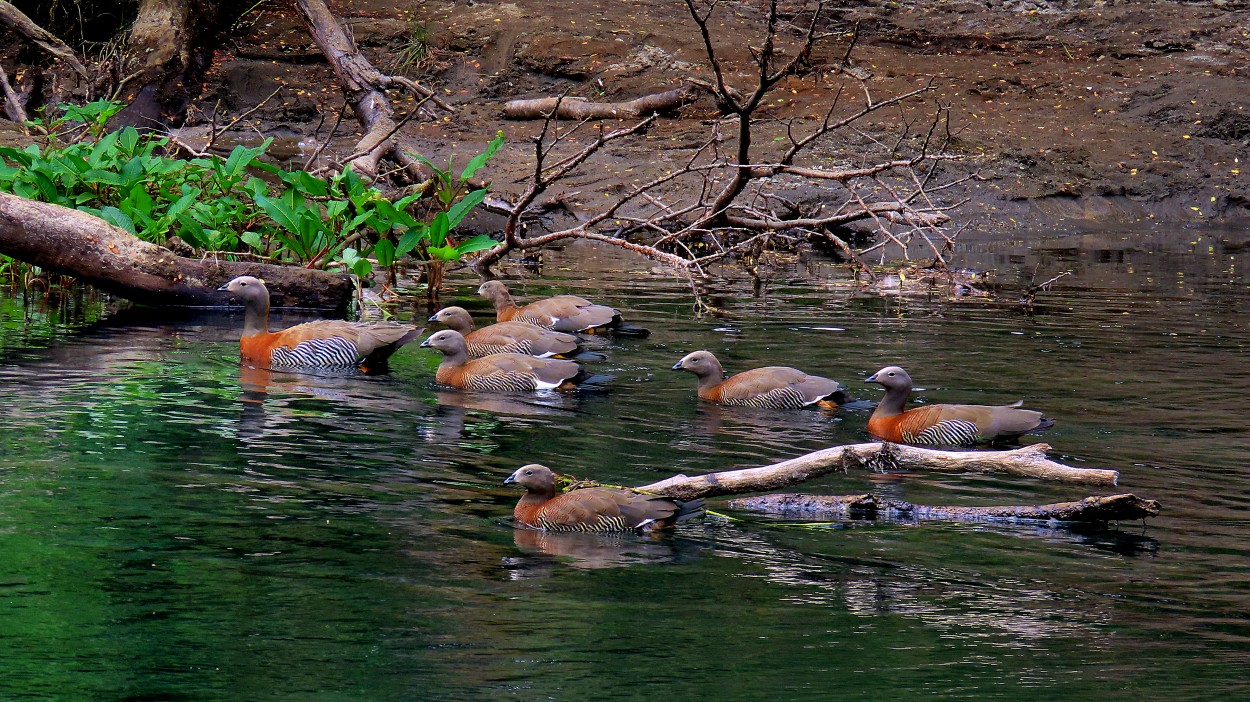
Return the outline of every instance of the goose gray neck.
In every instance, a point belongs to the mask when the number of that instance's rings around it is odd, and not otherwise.
[[[456,341],[441,346],[439,350],[443,352],[443,359],[439,366],[454,367],[458,367],[465,364],[468,360],[468,351],[467,344],[461,338]]]
[[[722,367],[717,359],[711,358],[708,362],[711,367],[705,368],[698,368],[694,369],[694,373],[698,381],[698,390],[707,390],[721,383],[724,379],[724,372]]]
[[[909,398],[912,388],[910,384],[899,386],[887,386],[885,395],[879,403],[876,412],[881,415],[888,416],[900,414],[904,411],[905,404]]]
[[[243,336],[250,336],[269,332],[268,318],[270,309],[270,301],[268,291],[263,287],[249,287],[247,295],[243,296],[243,300],[245,307],[245,316]]]

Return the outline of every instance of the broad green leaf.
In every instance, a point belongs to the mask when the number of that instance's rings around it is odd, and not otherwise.
[[[450,182],[450,172],[442,170],[422,155],[413,153],[408,153],[419,160],[434,172],[436,179],[443,183]]]
[[[168,214],[175,219],[181,216],[184,211],[194,203],[199,196],[200,192],[198,189],[193,189],[185,194],[175,202],[168,208]]]
[[[341,233],[345,235],[352,233],[360,226],[368,222],[374,217],[374,213],[370,212],[365,212],[360,214],[359,214],[344,226]]]
[[[276,199],[261,195],[256,195],[255,200],[256,204],[273,220],[286,230],[297,235],[301,233],[302,224],[291,205],[282,199]]]
[[[101,137],[96,143],[87,157],[87,159],[93,167],[98,167],[106,161],[111,161],[116,152],[116,144],[119,134],[118,132],[112,132]]]
[[[12,161],[22,167],[29,167],[33,161],[39,154],[37,146],[33,154],[28,150],[19,150],[9,147],[0,147],[0,157]]]
[[[123,182],[130,183],[134,182],[142,178],[144,170],[144,164],[142,158],[138,157],[133,157],[124,164],[120,173]]]
[[[384,267],[389,267],[395,263],[395,247],[393,243],[386,239],[381,239],[374,247],[374,254],[379,264]]]
[[[259,251],[264,251],[264,246],[259,233],[255,231],[245,231],[240,235],[239,239],[245,243],[253,249]]]
[[[499,243],[489,236],[485,235],[478,235],[461,243],[455,247],[457,254],[457,259],[462,256],[480,251],[491,249]]]
[[[426,251],[431,259],[448,262],[457,260],[459,257],[456,247],[448,245],[446,246],[435,246],[427,247]]]
[[[425,195],[420,192],[416,192],[398,200],[393,203],[396,209],[402,210],[406,210],[408,206],[420,199]]]
[[[427,237],[432,246],[443,246],[450,231],[450,227],[447,214],[443,212],[439,212],[427,226]]]
[[[185,214],[177,218],[180,227],[177,233],[179,237],[193,246],[201,248],[205,248],[207,239],[203,226],[190,216]]]
[[[400,237],[396,249],[396,256],[397,258],[413,251],[420,242],[426,238],[427,234],[427,229],[423,224],[419,224],[411,228]]]
[[[224,168],[225,175],[237,180],[248,167],[252,165],[256,158],[265,153],[274,140],[268,137],[260,146],[249,148],[242,145],[236,146],[226,160]]]
[[[120,133],[117,141],[120,148],[127,154],[133,153],[139,141],[140,136],[137,130],[132,126],[125,126]]]
[[[120,186],[126,183],[126,181],[121,174],[116,172],[94,168],[82,174],[82,179],[89,183],[98,183],[108,185]]]
[[[325,181],[305,171],[295,171],[295,182],[301,191],[315,197],[325,197],[329,191],[329,184]]]
[[[106,221],[113,225],[126,230],[132,234],[136,234],[136,228],[133,220],[118,208],[110,206],[107,206],[101,209],[99,216]]]
[[[472,158],[460,174],[461,181],[466,180],[471,177],[492,157],[497,153],[504,143],[504,135],[502,131],[498,131],[495,138],[488,144],[486,150],[482,153]]]
[[[325,204],[326,210],[326,217],[331,220],[336,220],[344,213],[349,203],[342,200],[331,200]]]
[[[487,193],[486,189],[479,189],[469,193],[462,198],[449,210],[447,215],[450,227],[455,228],[469,212],[483,201]]]

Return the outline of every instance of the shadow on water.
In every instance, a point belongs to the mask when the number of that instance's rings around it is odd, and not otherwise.
[[[7,662],[0,698],[28,699],[595,699],[607,680],[647,680],[648,692],[734,699],[876,699],[884,681],[900,696],[933,699],[1135,698],[1158,688],[1185,700],[1244,696],[1243,670],[1249,662],[1250,476],[1245,470],[1250,433],[1241,408],[1250,389],[1247,248],[1215,231],[1139,234],[1128,244],[1116,232],[1044,236],[1042,245],[961,243],[965,264],[992,270],[1005,292],[999,299],[950,301],[863,292],[841,269],[817,258],[783,262],[763,298],[732,268],[717,283],[717,317],[696,318],[686,286],[612,253],[554,252],[545,258],[545,279],[514,281],[518,299],[570,291],[620,306],[628,320],[654,330],[649,340],[599,338],[591,371],[615,376],[608,392],[495,396],[450,391],[433,383],[436,356],[414,348],[401,349],[386,377],[327,376],[255,371],[237,365],[238,314],[211,311],[167,316],[73,305],[43,309],[34,301],[0,300],[0,394],[7,414],[0,450],[0,653]],[[1164,512],[1146,524],[1092,531],[1033,524],[858,522],[800,526],[751,517],[686,525],[659,538],[540,534],[501,526],[519,495],[499,484],[518,465],[532,461],[609,484],[644,484],[664,477],[770,463],[833,444],[864,441],[868,411],[780,412],[714,407],[697,401],[691,377],[668,370],[684,354],[703,347],[716,353],[729,371],[782,363],[840,380],[862,399],[876,400],[879,391],[858,381],[885,365],[902,364],[921,386],[917,402],[1003,403],[1022,398],[1058,421],[1043,438],[1065,463],[1121,470],[1121,490],[1162,501]],[[850,474],[828,475],[802,489],[827,494],[870,492],[919,504],[1037,504],[1078,498],[1086,488],[993,476]],[[1037,275],[1073,270],[1025,317],[1010,293]],[[445,304],[477,303],[474,280],[453,280]]]

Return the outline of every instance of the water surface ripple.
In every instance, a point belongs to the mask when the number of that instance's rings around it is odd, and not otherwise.
[[[1250,426],[1243,409],[1250,385],[1246,242],[1218,232],[1177,231],[1125,238],[1115,233],[1050,237],[1032,250],[968,245],[961,255],[1012,289],[1030,278],[1071,270],[1026,318],[1007,293],[991,301],[859,293],[842,270],[818,259],[790,263],[757,299],[739,271],[713,284],[714,315],[694,316],[687,286],[613,254],[548,256],[544,278],[515,282],[518,298],[569,291],[602,299],[654,332],[650,339],[597,339],[608,359],[593,369],[616,376],[608,391],[578,395],[476,396],[438,388],[432,381],[436,358],[414,346],[401,351],[387,377],[321,376],[239,369],[234,360],[239,316],[223,313],[157,314],[17,295],[0,301],[0,392],[7,416],[0,444],[0,614],[0,699],[579,700],[686,696],[735,700],[878,699],[883,688],[904,699],[1137,699],[1165,688],[1169,699],[1248,698],[1250,651]],[[1160,518],[1088,532],[1042,524],[846,522],[803,525],[749,514],[705,521],[657,538],[514,533],[507,521],[517,494],[499,484],[518,464],[535,461],[617,485],[771,462],[828,445],[864,441],[866,414],[729,410],[696,402],[693,377],[668,369],[683,353],[711,349],[729,371],[783,363],[840,379],[865,399],[880,395],[862,379],[884,365],[903,364],[916,380],[918,402],[1006,403],[1019,399],[1057,419],[1045,438],[1062,461],[1122,471],[1121,489],[1163,502]],[[825,493],[867,492],[927,504],[1023,504],[1075,499],[1089,489],[993,476],[850,474],[834,474],[803,489]],[[447,301],[485,312],[469,279],[458,279]]]

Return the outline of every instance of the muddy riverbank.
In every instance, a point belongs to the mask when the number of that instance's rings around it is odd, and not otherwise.
[[[1250,141],[1250,102],[1247,92],[1250,11],[1246,2],[1079,2],[867,2],[833,11],[826,26],[831,37],[813,63],[839,59],[846,48],[846,34],[858,21],[860,36],[852,56],[854,65],[872,74],[869,84],[875,97],[911,89],[932,75],[938,91],[906,112],[875,116],[863,128],[889,134],[902,118],[921,119],[938,103],[950,106],[956,148],[983,178],[969,185],[964,217],[1006,227],[1054,218],[1187,221],[1245,216],[1250,209],[1250,178],[1241,172]],[[498,113],[505,100],[569,93],[602,100],[625,100],[674,86],[689,76],[707,77],[699,35],[683,3],[660,0],[588,5],[568,0],[504,3],[423,2],[411,7],[361,0],[335,5],[382,66],[393,65],[405,47],[423,43],[428,50],[416,67],[460,109],[452,117],[411,130],[413,144],[432,153],[469,152],[501,128],[511,137],[513,158],[496,160],[496,185],[508,190],[525,172],[533,123],[503,122]],[[338,101],[337,95],[307,87],[330,85],[330,75],[293,15],[285,23],[255,24],[217,69],[219,95],[240,108],[258,100],[279,78],[298,88],[271,117],[311,119]],[[601,175],[571,185],[570,190],[610,189],[625,167],[647,170],[659,150],[689,147],[718,115],[706,98],[686,108],[642,141],[613,150]],[[820,115],[842,78],[817,72],[812,79],[787,85],[785,101],[769,108],[778,119]],[[731,66],[742,70],[759,15],[758,8],[743,4],[716,26]],[[299,131],[310,125],[297,120],[291,126]]]
[[[866,2],[837,7],[821,26],[830,36],[812,59],[817,69],[804,80],[789,82],[766,116],[813,124],[847,77],[836,68],[856,24],[860,28],[851,61],[877,99],[935,80],[936,91],[905,109],[874,115],[858,126],[867,134],[893,135],[904,121],[922,124],[938,105],[949,107],[954,149],[966,159],[957,166],[980,177],[943,196],[949,202],[969,198],[955,219],[986,231],[1060,220],[1197,222],[1250,215],[1250,178],[1241,172],[1250,146],[1250,100],[1247,93],[1250,4],[1237,0],[1207,2],[1023,1],[989,0],[982,2]],[[499,111],[506,100],[568,93],[597,100],[626,100],[673,87],[692,77],[709,77],[701,42],[683,2],[655,0],[590,5],[569,0],[395,4],[376,0],[334,2],[333,9],[351,24],[359,45],[382,69],[418,77],[458,108],[455,114],[405,127],[404,139],[437,162],[454,154],[465,160],[502,128],[510,143],[489,169],[496,189],[515,192],[530,169],[535,122],[504,122]],[[239,21],[213,63],[200,105],[210,111],[215,104],[234,114],[253,107],[280,85],[287,88],[260,110],[248,129],[279,136],[279,150],[305,154],[327,135],[343,102],[330,70],[293,8],[265,2]],[[673,115],[643,138],[604,153],[595,169],[562,188],[575,208],[592,209],[596,198],[661,169],[669,154],[700,142],[720,115],[706,96]],[[745,85],[746,49],[759,36],[760,6],[735,2],[713,25],[732,82]],[[354,127],[340,130],[336,150],[350,153]],[[853,158],[851,147],[821,156]]]

